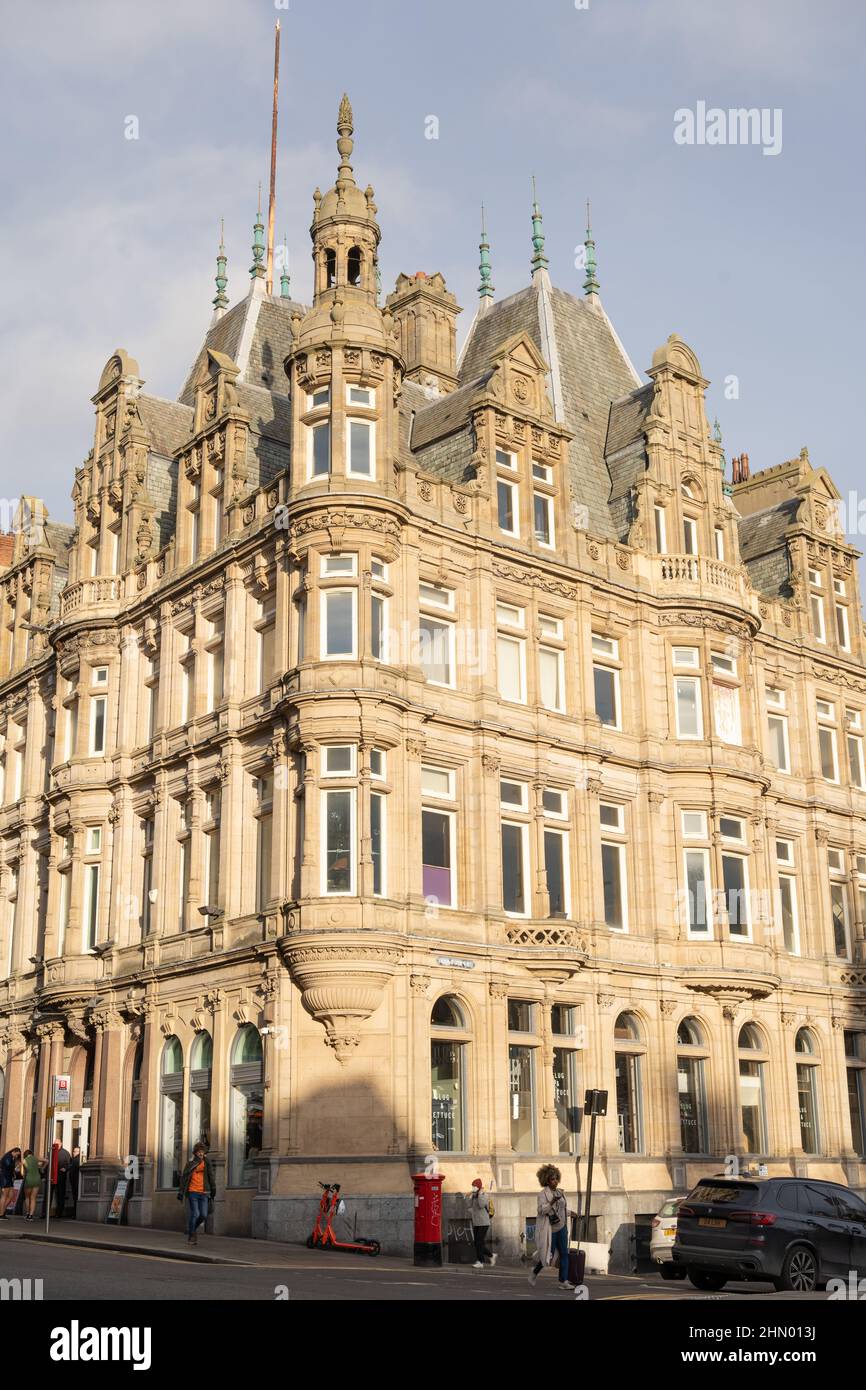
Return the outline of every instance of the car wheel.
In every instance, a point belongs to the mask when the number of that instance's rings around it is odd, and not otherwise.
[[[663,1280],[673,1280],[684,1276],[684,1272],[681,1273],[678,1267],[671,1262],[665,1262],[659,1264],[659,1272]]]
[[[727,1282],[727,1276],[721,1273],[707,1270],[691,1268],[688,1272],[688,1276],[694,1287],[703,1291],[720,1291]]]
[[[818,1259],[810,1248],[801,1245],[792,1247],[786,1254],[779,1282],[784,1291],[813,1292],[818,1284]]]

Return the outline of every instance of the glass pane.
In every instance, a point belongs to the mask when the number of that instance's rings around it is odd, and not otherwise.
[[[497,485],[498,517],[500,529],[510,532],[514,532],[513,490],[511,486],[500,481]]]
[[[689,931],[693,933],[707,934],[709,930],[709,921],[707,907],[706,861],[703,853],[688,852],[686,856],[686,879]]]
[[[819,744],[821,760],[822,774],[826,780],[836,780],[837,772],[835,754],[835,743],[833,731],[822,726],[819,730]]]
[[[741,736],[739,702],[739,691],[734,687],[715,685],[713,689],[713,695],[716,733],[723,741],[737,745],[741,743]]]
[[[434,1041],[431,1046],[432,1122],[432,1139],[434,1152],[460,1152],[464,1150],[463,1093],[463,1067],[464,1045],[452,1042]]]
[[[551,541],[550,512],[551,502],[549,498],[535,494],[534,499],[534,527],[536,540],[542,544],[549,545]]]
[[[550,917],[564,917],[566,913],[563,836],[554,832],[545,831],[544,838],[546,878],[550,904]]]
[[[816,1086],[816,1067],[802,1064],[797,1065],[797,1082],[801,1140],[802,1149],[808,1154],[817,1154],[819,1150],[817,1119]]]
[[[678,1062],[678,1090],[682,1149],[687,1153],[706,1153],[708,1148],[705,1130],[705,1112],[703,1078],[703,1063],[701,1059],[679,1057]]]
[[[441,905],[450,906],[452,901],[451,875],[450,816],[439,812],[424,810],[422,814],[422,857],[423,893],[425,899],[433,899]]]
[[[450,643],[450,625],[439,622],[422,614],[419,620],[419,662],[427,679],[443,684],[450,684],[451,678]]]
[[[730,934],[734,936],[747,936],[749,931],[747,897],[744,860],[738,857],[723,855],[722,860],[724,892],[724,910]]]
[[[371,432],[370,427],[367,423],[355,421],[349,421],[350,436],[350,472],[369,476],[372,470],[371,451]]]
[[[509,1049],[511,1146],[517,1152],[533,1152],[535,1148],[534,1120],[533,1049],[511,1045]]]
[[[553,1071],[555,1106],[558,1125],[558,1152],[563,1153],[570,1153],[575,1151],[578,1128],[577,1081],[576,1054],[570,1049],[555,1048],[553,1055]]]
[[[373,864],[373,893],[380,896],[383,891],[383,863],[384,831],[383,827],[384,811],[383,804],[385,799],[380,795],[373,794],[371,798],[371,852]]]
[[[847,1068],[847,1090],[853,1148],[858,1155],[863,1155],[866,1151],[866,1106],[864,1106],[864,1092],[866,1092],[866,1071],[859,1068]]]
[[[326,655],[352,655],[354,648],[353,617],[353,594],[349,592],[327,593],[325,597],[326,615]]]
[[[180,1178],[182,1126],[181,1098],[180,1094],[162,1095],[162,1137],[160,1159],[159,1185],[164,1188],[178,1188]]]
[[[319,476],[328,474],[330,469],[330,423],[324,423],[314,428],[313,433],[313,476]]]
[[[558,651],[541,647],[539,654],[539,671],[541,702],[544,707],[553,710],[560,710],[562,706],[562,698],[560,672],[561,668],[561,657]]]
[[[834,935],[834,947],[837,957],[847,958],[848,952],[846,924],[846,903],[845,886],[841,883],[831,883],[831,899]]]
[[[698,702],[698,684],[696,680],[690,679],[678,679],[676,682],[677,720],[678,736],[683,737],[692,737],[697,738],[701,736]]]
[[[503,908],[506,912],[522,913],[526,911],[523,836],[521,827],[504,823],[501,828]]]
[[[614,727],[617,723],[616,690],[615,676],[613,671],[603,667],[594,666],[595,711],[602,723]]]
[[[509,1031],[529,1032],[533,1031],[534,1018],[533,1014],[534,1006],[531,1001],[508,999],[507,1004],[507,1015],[508,1027]]]
[[[769,750],[770,760],[779,770],[786,771],[788,766],[785,730],[785,720],[777,716],[771,716],[768,720]]]
[[[763,1090],[763,1063],[741,1060],[739,1064],[741,1109],[742,1123],[747,1152],[756,1155],[762,1153],[765,1148],[764,1101]]]
[[[797,953],[797,943],[794,888],[794,883],[791,878],[784,876],[779,879],[780,910],[783,932],[784,947],[788,952]]]
[[[349,790],[327,793],[326,805],[326,892],[351,892],[351,794]]]
[[[521,642],[500,636],[497,640],[497,653],[499,676],[499,692],[502,698],[517,702],[521,701],[523,697],[521,675]]]
[[[602,870],[604,897],[605,919],[607,926],[620,930],[623,926],[623,906],[621,868],[621,851],[619,846],[605,843],[602,847]]]
[[[623,1153],[636,1153],[640,1151],[640,1101],[639,1086],[640,1074],[639,1057],[625,1053],[615,1053],[617,1115],[619,1148]]]
[[[253,1187],[256,1183],[256,1170],[253,1162],[259,1155],[262,1145],[263,1109],[263,1091],[260,1085],[252,1084],[232,1088],[232,1148],[231,1181],[234,1186]]]
[[[381,597],[374,595],[371,600],[371,650],[373,658],[379,660],[384,660],[384,624],[385,602]]]

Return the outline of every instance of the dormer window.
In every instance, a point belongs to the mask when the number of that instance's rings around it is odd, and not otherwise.
[[[336,282],[336,251],[329,247],[325,252],[326,288],[331,288],[335,286]]]
[[[361,281],[362,262],[363,260],[362,253],[359,247],[354,246],[348,251],[347,266],[347,274],[348,284],[352,286],[361,286]]]

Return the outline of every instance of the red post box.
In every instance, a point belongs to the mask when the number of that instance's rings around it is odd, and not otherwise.
[[[442,1185],[444,1180],[441,1175],[434,1176],[418,1173],[413,1175],[414,1191],[414,1265],[442,1265]]]

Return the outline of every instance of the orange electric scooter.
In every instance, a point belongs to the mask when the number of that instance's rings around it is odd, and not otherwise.
[[[306,1239],[307,1248],[331,1249],[377,1256],[380,1252],[380,1245],[378,1241],[361,1237],[349,1242],[338,1240],[333,1229],[332,1222],[339,1203],[340,1185],[335,1183],[326,1184],[319,1182],[322,1194],[313,1233]]]

